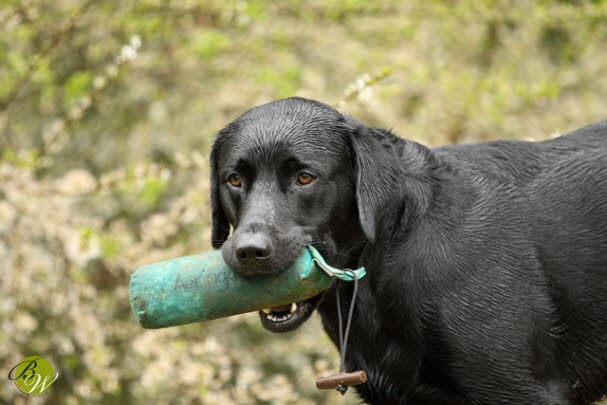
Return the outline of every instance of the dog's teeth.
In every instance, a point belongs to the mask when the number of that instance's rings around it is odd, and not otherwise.
[[[295,312],[297,308],[297,304],[296,303],[292,303],[290,308],[290,312],[291,314]]]
[[[278,313],[277,313],[270,311],[272,310],[267,309],[263,309],[262,311],[265,315],[267,319],[273,322],[282,322],[290,319],[293,317],[293,313],[296,310],[297,306],[296,304],[292,304],[290,311],[294,311],[289,313],[282,312]]]

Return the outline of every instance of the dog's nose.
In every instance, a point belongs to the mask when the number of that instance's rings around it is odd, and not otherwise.
[[[242,266],[259,264],[269,257],[272,253],[271,242],[268,236],[261,233],[252,233],[238,239],[235,248],[235,253],[238,260]]]

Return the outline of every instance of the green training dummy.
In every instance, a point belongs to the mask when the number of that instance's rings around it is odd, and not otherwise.
[[[139,323],[145,328],[160,328],[215,319],[277,306],[286,305],[313,297],[328,288],[332,277],[352,282],[352,276],[359,278],[365,276],[365,269],[349,270],[339,270],[328,265],[317,250],[311,246],[307,246],[302,253],[291,266],[277,273],[242,277],[235,273],[224,261],[220,250],[212,251],[151,264],[139,268],[132,273],[129,288],[129,298],[131,307]]]

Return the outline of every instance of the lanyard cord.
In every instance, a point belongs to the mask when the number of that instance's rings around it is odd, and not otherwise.
[[[338,319],[339,335],[340,359],[340,372],[345,372],[345,361],[347,349],[347,343],[351,326],[356,298],[357,298],[358,288],[358,278],[356,273],[349,269],[345,269],[344,272],[350,274],[354,282],[353,294],[351,300],[345,331],[343,331],[343,324],[340,300],[340,293],[336,285],[336,299]],[[347,391],[347,386],[341,384],[336,387],[337,391],[344,395]]]

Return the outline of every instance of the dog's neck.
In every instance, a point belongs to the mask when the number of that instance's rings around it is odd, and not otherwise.
[[[418,373],[423,353],[423,340],[419,335],[420,331],[418,319],[408,316],[414,312],[402,311],[395,312],[389,303],[379,301],[386,297],[377,294],[391,281],[382,274],[382,268],[368,268],[368,274],[360,282],[356,306],[366,308],[355,311],[352,325],[351,340],[357,351],[350,350],[346,359],[347,371],[362,369],[368,373],[370,384],[356,388],[364,398],[382,401],[407,395],[407,384],[411,387],[418,383]],[[432,177],[440,174],[440,163],[432,151],[425,146],[395,136],[387,131],[380,131],[381,135],[393,145],[391,149],[384,148],[383,158],[388,154],[393,171],[389,176],[396,183],[389,191],[393,194],[387,199],[389,203],[381,207],[382,221],[377,226],[374,242],[367,241],[357,244],[337,242],[336,247],[339,257],[349,259],[343,263],[344,267],[357,268],[368,263],[388,264],[393,253],[402,249],[409,234],[425,224],[429,219],[435,199],[441,195],[441,190],[432,189]],[[318,308],[325,330],[339,350],[338,321],[336,309],[336,294],[340,293],[342,314],[347,313],[353,292],[352,283],[337,281],[325,294]],[[389,374],[403,376],[405,381],[393,381],[380,376]],[[398,361],[388,361],[384,353],[392,353]],[[376,341],[388,342],[387,346],[377,347]],[[364,241],[364,233],[359,225],[358,234]],[[386,359],[378,362],[372,361],[379,356]],[[389,288],[399,288],[395,284]]]

